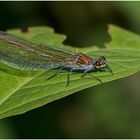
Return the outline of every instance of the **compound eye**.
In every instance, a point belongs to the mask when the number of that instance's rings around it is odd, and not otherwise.
[[[100,64],[97,60],[96,65],[99,66],[100,66]]]

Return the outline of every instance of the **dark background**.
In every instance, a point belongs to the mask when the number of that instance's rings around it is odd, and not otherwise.
[[[107,83],[90,88],[84,90],[69,96],[28,112],[24,114],[0,120],[0,138],[140,138],[140,89],[139,85],[140,81],[140,74],[135,74],[133,76]],[[67,40],[63,43],[77,47],[84,47],[94,45],[101,47],[104,47],[104,43],[110,40],[107,30],[107,26],[111,23],[117,25],[134,32],[140,34],[140,2],[0,2],[0,30],[4,30],[15,28],[22,28],[22,30],[26,30],[30,26],[43,26],[45,25],[54,28],[57,33],[62,33],[67,35]]]

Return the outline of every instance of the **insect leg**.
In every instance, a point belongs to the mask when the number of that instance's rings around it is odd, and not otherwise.
[[[46,79],[48,80],[54,78],[56,76],[57,76],[58,73],[60,73],[64,66],[61,66],[53,75]]]
[[[88,75],[93,78],[97,80],[101,83],[103,82],[98,78],[97,77],[92,75],[87,72],[89,71],[85,71],[83,75],[81,76],[82,78],[86,76],[87,75]]]
[[[68,74],[67,77],[67,83],[66,87],[69,86],[71,74],[72,74],[73,69],[71,69]]]
[[[105,69],[106,67],[113,76],[113,72],[111,68],[106,64]]]

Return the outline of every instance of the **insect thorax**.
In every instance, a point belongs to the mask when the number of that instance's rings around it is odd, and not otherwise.
[[[67,63],[64,67],[64,69],[70,69],[68,70],[72,69],[74,71],[79,71],[83,72],[88,71],[92,71],[96,68],[93,66],[92,60],[93,59],[87,56],[82,53],[79,53],[77,54],[72,57],[67,59]]]

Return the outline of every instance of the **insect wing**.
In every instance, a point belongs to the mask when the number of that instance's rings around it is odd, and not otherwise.
[[[34,70],[49,69],[56,68],[60,66],[64,65],[65,60],[73,55],[73,52],[69,52],[69,51],[54,47],[42,45],[37,43],[28,41],[14,36],[4,32],[0,32],[0,62],[4,63],[10,66],[14,67],[18,69],[27,70]]]

